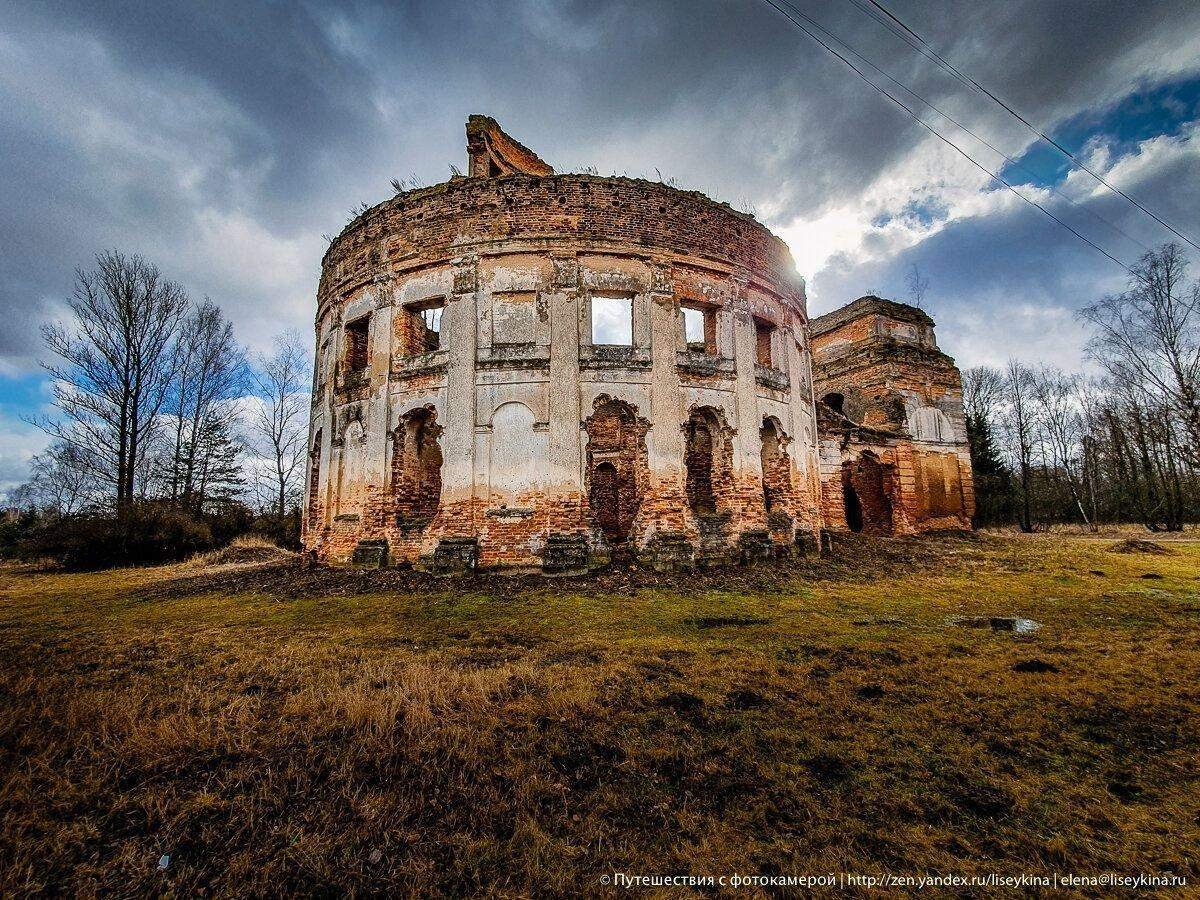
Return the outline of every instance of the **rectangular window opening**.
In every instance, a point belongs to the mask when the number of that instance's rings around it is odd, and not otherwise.
[[[591,300],[591,344],[598,345],[632,346],[632,320],[633,298],[629,296],[593,296]]]
[[[716,356],[716,311],[710,307],[686,305],[681,307],[686,348],[691,352]]]
[[[348,372],[358,372],[366,369],[369,361],[369,326],[370,316],[366,315],[345,325],[345,365]]]
[[[768,368],[773,367],[772,342],[775,327],[772,323],[755,318],[756,346],[756,361],[758,365]]]
[[[397,345],[401,356],[414,356],[439,350],[442,346],[441,332],[444,302],[437,300],[406,307],[397,322],[396,331]]]

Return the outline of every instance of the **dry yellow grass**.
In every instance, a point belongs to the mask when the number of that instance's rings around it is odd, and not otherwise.
[[[1200,832],[1200,545],[1178,540],[1171,555],[1110,554],[1111,539],[992,537],[849,545],[834,558],[787,568],[682,580],[614,575],[579,581],[481,579],[447,583],[395,572],[309,571],[288,562],[255,566],[198,565],[80,575],[0,568],[0,740],[4,749],[0,811],[0,892],[268,894],[361,891],[412,894],[594,894],[611,872],[1176,872],[1196,877]],[[948,616],[1026,615],[1043,626],[1029,635],[947,625]]]
[[[266,562],[294,559],[297,554],[281,548],[272,542],[258,535],[246,534],[237,537],[227,546],[197,554],[174,567],[180,572],[196,572],[222,566],[235,566],[256,565]]]

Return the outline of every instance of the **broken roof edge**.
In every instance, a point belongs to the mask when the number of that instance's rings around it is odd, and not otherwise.
[[[934,320],[926,313],[917,307],[872,295],[865,295],[842,307],[812,319],[810,323],[812,335],[824,334],[866,315],[881,314],[900,321],[921,325],[934,326]]]
[[[479,114],[471,114],[466,124],[469,173],[471,177],[495,177],[499,175],[518,174],[545,176],[554,174],[554,170],[531,150],[504,131],[495,119]]]

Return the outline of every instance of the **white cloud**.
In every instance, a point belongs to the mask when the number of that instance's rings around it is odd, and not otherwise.
[[[40,429],[14,416],[4,409],[0,409],[0,495],[28,479],[28,464],[34,455],[43,451],[50,442],[49,436]]]
[[[834,260],[851,260],[857,265],[892,258],[963,219],[1004,213],[1023,202],[1007,191],[987,190],[990,179],[932,136],[853,196],[824,210],[815,218],[798,218],[776,230],[790,246],[800,272],[811,279]],[[822,298],[811,296],[830,309],[849,298]],[[1045,192],[1025,189],[1029,196],[1044,197]]]

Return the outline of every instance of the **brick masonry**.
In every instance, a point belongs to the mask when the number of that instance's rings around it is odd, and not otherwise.
[[[473,117],[467,128],[471,176],[396,196],[360,215],[334,240],[324,258],[319,293],[305,545],[318,560],[414,565],[446,572],[483,568],[571,572],[626,554],[668,569],[768,559],[816,541],[826,524],[844,521],[844,495],[826,496],[833,450],[818,426],[804,288],[785,245],[752,218],[698,194],[636,179],[557,174],[486,117]],[[904,522],[952,517],[969,481],[955,480],[941,444],[886,448],[895,483],[919,485],[917,506],[898,495],[893,518]],[[704,311],[704,343],[686,345],[683,308]],[[615,344],[607,344],[600,309],[629,310]],[[887,401],[873,381],[864,386],[863,403]],[[905,385],[927,375],[916,359]]]
[[[905,534],[938,530],[970,528],[974,499],[960,377],[953,360],[937,349],[933,320],[920,309],[869,295],[811,322],[815,395],[819,401],[822,511],[827,527],[881,534]]]

